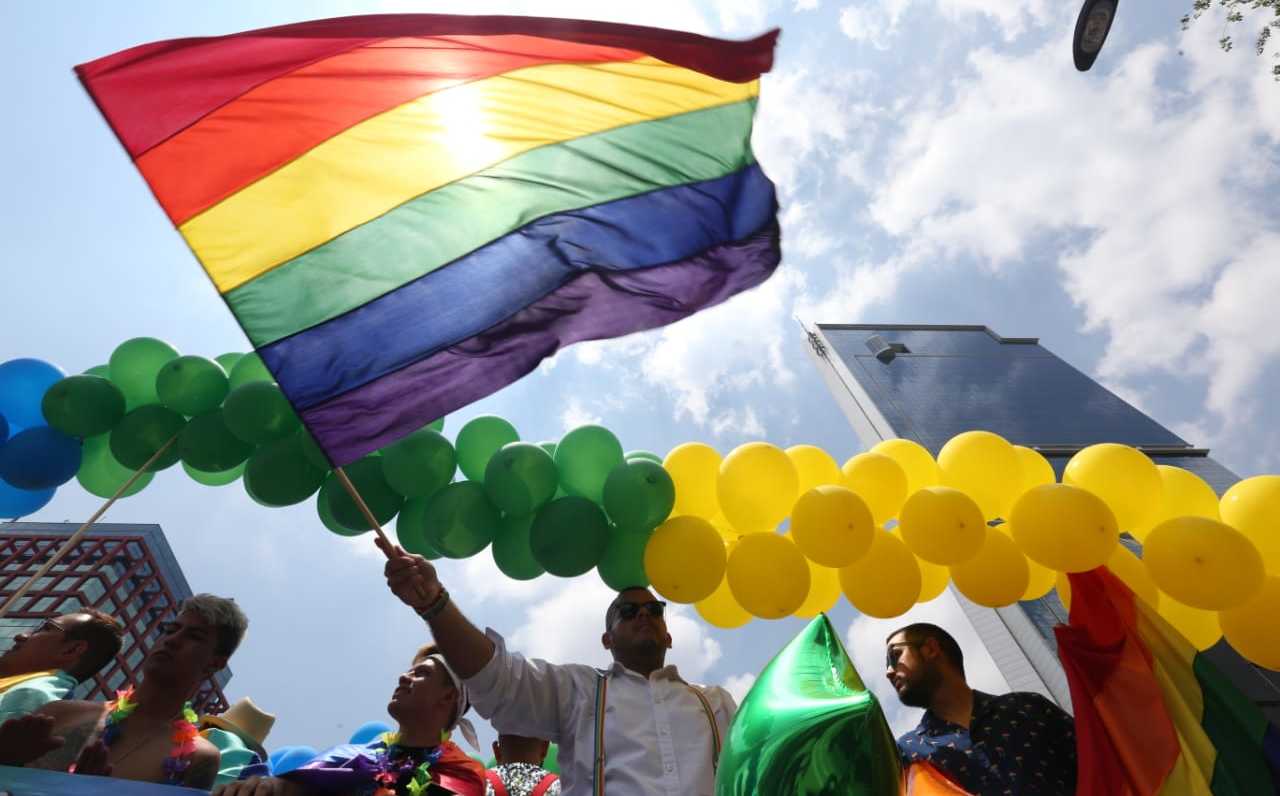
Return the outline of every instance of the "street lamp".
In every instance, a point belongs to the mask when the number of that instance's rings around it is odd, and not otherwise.
[[[1073,45],[1073,57],[1076,68],[1083,72],[1091,68],[1106,39],[1113,21],[1119,0],[1086,0],[1081,9],[1077,22]]]

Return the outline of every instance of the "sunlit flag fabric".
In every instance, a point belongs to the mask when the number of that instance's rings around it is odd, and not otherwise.
[[[1108,570],[1070,574],[1072,597],[1069,625],[1055,627],[1061,660],[1068,679],[1074,712],[1078,750],[1078,792],[1118,794],[1126,796],[1241,796],[1280,793],[1280,731],[1195,648]]]
[[[742,43],[636,26],[539,18],[420,15],[379,15],[315,21],[213,38],[184,39],[141,45],[75,68],[89,93],[292,403],[335,464],[344,464],[520,378],[564,344],[613,337],[673,322],[765,281],[780,261],[775,191],[753,156],[750,141],[760,75],[771,68],[776,31]]]

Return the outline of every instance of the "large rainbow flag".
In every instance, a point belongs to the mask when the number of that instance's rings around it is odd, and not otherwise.
[[[1072,598],[1069,625],[1055,628],[1074,707],[1078,752],[1078,793],[1118,796],[1257,796],[1280,793],[1280,732],[1186,640],[1109,571],[1102,569],[1070,575]]]
[[[766,280],[781,259],[774,187],[756,163],[749,143],[761,74],[770,70],[777,30],[743,43],[627,25],[520,17],[378,15],[315,21],[212,38],[179,39],[142,45],[76,67],[85,87],[294,406],[335,464],[344,464],[520,378],[564,344],[623,335],[673,322]]]

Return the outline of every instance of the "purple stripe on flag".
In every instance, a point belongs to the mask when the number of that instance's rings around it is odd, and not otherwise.
[[[616,337],[669,324],[759,284],[770,276],[780,260],[780,234],[776,221],[740,241],[716,246],[696,256],[674,263],[626,272],[586,272],[480,334],[302,412],[302,418],[335,465],[347,464],[445,415],[486,396],[523,377],[561,347],[579,341]]]

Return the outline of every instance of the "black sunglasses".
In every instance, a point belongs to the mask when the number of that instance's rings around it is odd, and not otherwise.
[[[622,602],[616,607],[619,620],[628,621],[636,618],[642,609],[651,617],[657,619],[663,619],[666,603],[662,601],[655,600],[642,603],[630,602]]]

